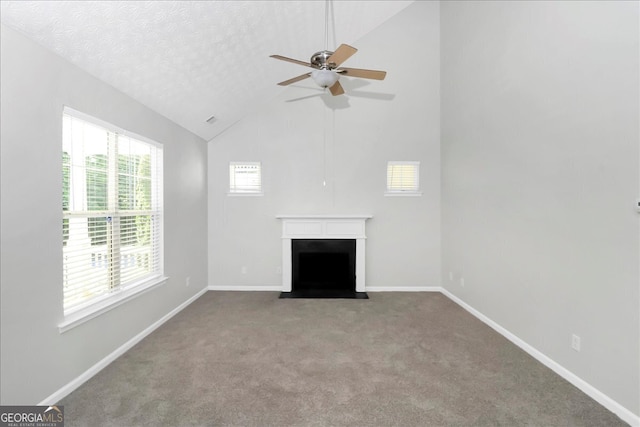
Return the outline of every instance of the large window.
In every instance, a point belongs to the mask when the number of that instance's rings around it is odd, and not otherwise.
[[[109,124],[67,108],[63,115],[63,148],[62,153],[63,187],[62,203],[63,211],[63,280],[65,317],[99,303],[118,301],[125,295],[158,282],[163,278],[162,234],[163,230],[162,175],[162,147],[158,144],[123,131]]]

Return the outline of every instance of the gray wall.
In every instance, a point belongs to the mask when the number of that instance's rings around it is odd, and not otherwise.
[[[640,414],[639,343],[639,217],[633,206],[639,194],[639,18],[637,2],[443,2],[441,8],[443,268],[444,288],[633,412]],[[581,336],[582,349],[578,353],[570,347],[572,333]]]
[[[205,287],[206,278],[206,143],[202,140],[7,28],[3,26],[1,36],[1,237],[1,333],[0,350],[1,404],[37,404],[72,380]],[[57,326],[63,319],[62,301],[61,164],[62,110],[63,104],[162,143],[164,147],[165,217],[165,272],[170,278],[166,284],[77,327],[63,334],[59,333]],[[186,276],[191,276],[191,286],[185,287]]]
[[[281,228],[275,214],[362,213],[375,215],[368,224],[367,275],[369,287],[441,286],[632,411],[639,414],[639,223],[633,204],[639,193],[638,106],[638,3],[623,2],[417,2],[359,41],[348,41],[361,50],[344,65],[388,70],[386,81],[343,80],[348,97],[332,98],[301,84],[285,89],[280,97],[251,108],[254,112],[207,145],[191,134],[3,26],[1,68],[1,336],[0,349],[1,404],[36,404],[208,285],[234,288],[280,286]],[[62,335],[56,327],[62,319],[60,116],[64,104],[165,144],[165,262],[169,283]],[[421,160],[422,198],[384,198],[386,160]],[[265,196],[244,198],[226,196],[229,160],[262,160]],[[582,352],[570,349],[570,335],[582,337]],[[292,63],[286,78],[303,72]]]
[[[367,222],[366,263],[367,287],[438,286],[440,281],[439,59],[439,4],[435,2],[414,3],[359,41],[340,40],[337,25],[337,44],[347,42],[360,50],[343,65],[349,67],[387,70],[387,79],[381,82],[362,79],[341,79],[348,96],[332,97],[328,92],[324,94],[309,80],[284,89],[281,96],[255,108],[255,112],[209,143],[209,285],[223,287],[280,286],[282,278],[276,271],[281,265],[281,226],[276,214],[372,214],[374,218]],[[387,160],[420,160],[422,197],[384,197]],[[230,197],[226,194],[228,187],[228,162],[233,161],[262,161],[264,197]],[[288,71],[282,80],[304,73],[304,68],[291,64],[284,64]],[[242,266],[247,267],[247,274],[241,274]],[[272,52],[287,56],[288,52]]]

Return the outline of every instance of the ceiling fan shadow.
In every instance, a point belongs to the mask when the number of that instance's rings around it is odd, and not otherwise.
[[[338,110],[345,109],[350,107],[349,98],[363,98],[375,100],[390,101],[395,98],[395,94],[372,92],[357,90],[370,85],[368,81],[357,79],[340,79],[345,91],[345,96],[332,96],[328,90],[323,88],[316,88],[305,86],[304,88],[309,90],[320,91],[321,93],[294,98],[284,101],[287,102],[296,102],[318,97],[322,99],[327,108],[334,110]]]
[[[289,103],[302,101],[313,98],[320,98],[323,102],[327,108],[334,110],[349,108],[350,106],[347,97],[335,97],[327,92],[321,93],[299,97],[285,100],[285,102]]]
[[[348,97],[344,96],[333,96],[329,92],[323,93],[321,97],[326,106],[332,110],[339,110],[349,108],[350,106]]]
[[[395,98],[395,94],[363,91],[358,90],[358,89],[369,86],[371,83],[368,81],[360,79],[355,80],[347,79],[342,79],[342,83],[345,90],[345,94],[350,97],[352,96],[354,97],[371,99],[387,101],[391,101]]]
[[[325,93],[325,89],[320,87],[303,85],[292,85],[289,87],[294,87],[312,91],[320,93],[317,93],[312,95],[308,95],[290,99],[284,101],[286,102],[295,102],[307,99],[321,96]]]
[[[394,99],[396,95],[395,94],[385,93],[368,92],[358,91],[351,91],[348,95],[354,97],[372,99],[384,101],[390,101]]]
[[[300,101],[316,97],[321,97],[324,95],[320,93],[321,94],[317,94],[309,95],[301,97],[285,100],[287,103]]]

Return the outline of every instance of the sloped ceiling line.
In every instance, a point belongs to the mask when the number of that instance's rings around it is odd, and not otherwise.
[[[268,59],[268,55],[278,53],[306,61],[315,51],[324,49],[324,29],[325,1],[46,1],[1,1],[0,17],[3,24],[15,29],[43,46],[204,139],[209,141],[248,113],[263,100],[272,99],[284,90],[275,84],[290,77],[292,68]],[[339,1],[332,4],[335,26],[330,42],[334,38],[342,43],[353,43],[408,6],[414,1]],[[205,121],[213,115],[217,118],[213,125]]]

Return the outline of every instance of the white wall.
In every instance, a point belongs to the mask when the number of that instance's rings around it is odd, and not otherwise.
[[[358,68],[381,69],[388,71],[386,81],[342,78],[347,95],[336,97],[323,93],[309,80],[286,88],[278,98],[266,102],[252,114],[209,143],[209,284],[214,287],[280,286],[282,278],[276,271],[281,265],[281,226],[276,214],[372,214],[374,218],[367,222],[366,262],[367,286],[437,286],[440,282],[439,74],[439,4],[435,2],[414,3],[361,40],[349,41],[339,39],[340,24],[336,23],[337,43],[349,43],[360,50],[343,65]],[[422,197],[384,197],[387,160],[421,160],[421,177]],[[233,161],[262,161],[264,197],[228,197],[228,162]],[[282,80],[305,72],[303,67],[284,63],[287,73]],[[323,46],[310,46],[309,56]],[[274,60],[264,66],[283,66]],[[240,273],[243,266],[247,266],[247,274]],[[272,52],[287,56],[288,52]]]
[[[1,404],[36,404],[60,389],[120,346],[206,287],[206,143],[202,140],[4,26],[1,35],[1,263],[1,341],[0,350]],[[165,272],[169,277],[168,283],[63,334],[59,333],[57,326],[63,319],[62,298],[62,218],[61,203],[62,185],[61,162],[62,114],[63,104],[162,143],[165,155]],[[186,276],[191,276],[191,286],[185,287]]]
[[[633,204],[639,194],[639,19],[637,2],[460,2],[443,2],[441,8],[443,259],[443,286],[452,293],[634,413],[640,415],[639,218]],[[580,335],[582,348],[579,353],[571,349],[571,334]]]

